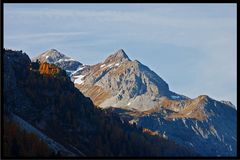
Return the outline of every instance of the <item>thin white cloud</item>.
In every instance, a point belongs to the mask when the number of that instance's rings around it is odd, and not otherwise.
[[[168,9],[164,9],[158,10],[154,10],[132,11],[118,11],[110,10],[112,11],[104,10],[82,10],[66,9],[62,10],[56,9],[29,10],[6,10],[5,14],[8,18],[13,19],[24,17],[35,18],[43,18],[54,19],[56,20],[60,18],[64,19],[85,20],[99,22],[113,22],[111,23],[120,22],[129,22],[130,24],[134,23],[139,24],[144,24],[159,25],[161,22],[161,26],[173,27],[189,29],[188,28],[196,27],[201,28],[199,27],[208,28],[208,27],[215,28],[217,24],[217,26],[222,28],[223,27],[227,27],[232,24],[228,22],[232,21],[231,17],[200,17],[196,19],[194,16],[190,16],[186,17],[182,16],[181,17],[171,16],[165,15],[170,13]],[[222,23],[223,20],[226,23]]]

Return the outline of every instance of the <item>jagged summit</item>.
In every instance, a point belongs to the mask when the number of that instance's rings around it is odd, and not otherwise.
[[[43,53],[51,53],[60,54],[60,53],[57,49],[51,48],[53,49],[49,49]]]
[[[44,53],[57,54],[61,54],[62,55],[57,49],[51,48],[53,49],[50,49],[44,52]]]
[[[63,57],[68,57],[58,51],[57,49],[51,49],[49,50],[48,50],[44,53],[47,54],[50,56],[54,56]]]
[[[124,58],[128,58],[129,59],[127,55],[123,49],[119,49],[117,52],[116,51],[114,55],[117,57]]]
[[[56,49],[51,49],[48,51],[57,52],[59,51]]]
[[[104,62],[104,63],[115,62],[120,62],[127,61],[125,60],[131,61],[123,49],[120,49],[118,50],[112,54],[108,57],[107,58]]]
[[[129,59],[129,58],[126,53],[123,49],[120,49],[116,51],[113,55],[116,57],[121,58],[125,58]]]

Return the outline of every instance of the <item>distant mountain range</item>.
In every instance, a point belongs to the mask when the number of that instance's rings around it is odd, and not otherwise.
[[[61,68],[66,70],[77,88],[86,96],[90,97],[96,106],[120,115],[121,119],[126,120],[130,123],[134,122],[139,126],[150,129],[184,146],[193,150],[199,154],[205,156],[235,156],[237,143],[236,138],[237,118],[236,120],[237,113],[235,107],[231,102],[225,101],[218,101],[213,99],[206,95],[201,95],[193,99],[183,95],[170,91],[167,83],[153,71],[139,61],[130,59],[125,52],[121,49],[112,54],[103,61],[94,65],[84,65],[74,60],[70,60],[78,65],[78,67],[72,68],[68,66],[68,60],[65,62],[66,56],[53,49],[43,53],[33,60],[39,59],[42,62],[47,62],[55,64]],[[57,55],[62,55],[62,58]]]

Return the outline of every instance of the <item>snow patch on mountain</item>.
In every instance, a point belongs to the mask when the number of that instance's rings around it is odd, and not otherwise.
[[[84,65],[80,65],[82,66],[79,66],[76,70],[72,71],[70,76],[73,76],[78,72],[82,70],[87,66]]]
[[[82,84],[85,82],[81,79],[85,77],[84,75],[79,75],[74,77],[77,78],[73,81],[75,82],[73,83]]]
[[[176,96],[172,95],[171,98],[174,99],[179,99],[180,97],[181,96]]]
[[[103,64],[99,67],[102,68],[106,66],[106,64]]]

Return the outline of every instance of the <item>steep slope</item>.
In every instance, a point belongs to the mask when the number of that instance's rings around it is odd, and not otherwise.
[[[35,134],[28,132],[27,132],[15,123],[9,120],[8,118],[4,117],[5,122],[4,120],[3,129],[5,134],[4,134],[1,142],[3,143],[4,149],[2,153],[1,151],[1,158],[3,154],[4,155],[9,158],[15,156],[15,157],[24,156],[28,156],[30,157],[36,155],[40,155],[43,157],[48,157],[54,155],[54,153],[52,149],[43,141],[38,138]]]
[[[5,50],[3,54],[4,60],[4,115],[8,117],[13,114],[20,118],[20,123],[28,123],[32,131],[37,130],[53,140],[75,155],[80,156],[187,156],[194,156],[195,153],[169,140],[156,136],[152,136],[147,133],[143,133],[142,128],[138,128],[134,125],[129,125],[126,121],[122,121],[117,114],[111,112],[103,111],[95,107],[90,99],[85,97],[74,85],[67,76],[63,74],[59,74],[52,76],[48,74],[42,73],[37,69],[29,69],[33,66],[29,58],[26,54],[17,51]]]
[[[18,116],[12,113],[6,117],[4,117],[4,139],[3,137],[5,149],[4,150],[6,157],[19,157],[39,156],[43,157],[56,156],[60,153],[64,155],[74,156],[75,155],[60,144],[55,141],[47,136],[42,132],[34,127],[30,124],[22,119]]]
[[[215,100],[214,100],[207,96],[200,96],[192,100],[184,101],[175,101],[164,98],[164,106],[152,109],[144,112],[124,110],[120,111],[111,107],[111,111],[117,113],[124,119],[130,121],[130,123],[134,122],[138,125],[152,130],[164,135],[166,137],[194,150],[198,153],[204,156],[236,156],[237,152],[236,148],[237,146],[237,130],[236,132],[237,124],[237,114],[235,109],[230,106]]]

